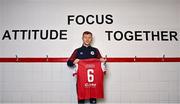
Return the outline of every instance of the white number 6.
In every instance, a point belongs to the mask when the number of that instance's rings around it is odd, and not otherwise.
[[[94,80],[94,74],[93,76],[94,70],[93,69],[89,69],[88,68],[87,73],[88,82],[93,82]]]

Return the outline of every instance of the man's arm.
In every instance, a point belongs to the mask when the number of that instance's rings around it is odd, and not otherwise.
[[[75,50],[74,51],[69,59],[68,58],[67,65],[70,67],[72,67],[76,64],[73,63],[74,61],[77,57],[77,49]]]
[[[100,53],[98,49],[96,47],[97,53],[97,58],[100,59],[101,62],[106,62],[107,61],[107,57],[103,58]]]

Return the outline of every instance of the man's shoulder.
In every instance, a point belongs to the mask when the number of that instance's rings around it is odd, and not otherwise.
[[[93,48],[92,49],[97,50],[99,49],[95,47],[91,47]]]
[[[79,47],[74,50],[81,50],[82,48],[83,47]]]

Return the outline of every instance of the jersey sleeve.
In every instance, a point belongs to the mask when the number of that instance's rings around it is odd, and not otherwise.
[[[77,49],[75,50],[74,51],[70,57],[67,62],[67,65],[70,67],[74,67],[74,62],[73,64],[74,61],[77,57]]]
[[[98,59],[102,58],[101,54],[97,48],[96,49],[97,53],[97,57]]]
[[[77,63],[73,69],[73,75],[72,73],[73,77],[75,77],[77,76],[78,65]]]

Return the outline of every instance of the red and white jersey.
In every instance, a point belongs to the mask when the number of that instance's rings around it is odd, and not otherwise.
[[[102,98],[104,97],[103,84],[104,77],[104,73],[103,73],[104,71],[101,66],[102,66],[102,65],[99,59],[92,58],[90,59],[83,59],[78,62],[76,73],[77,75],[77,90],[78,100],[94,98]]]

